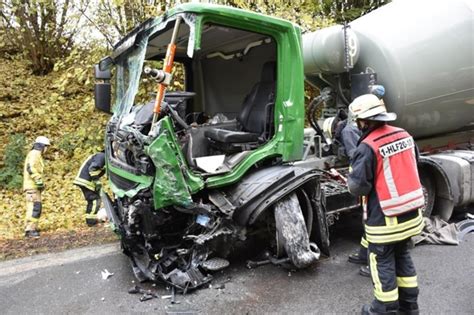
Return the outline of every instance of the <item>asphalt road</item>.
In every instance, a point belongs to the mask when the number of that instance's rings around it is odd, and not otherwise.
[[[369,279],[358,275],[358,266],[346,262],[348,254],[357,248],[359,232],[357,224],[342,224],[333,232],[331,257],[323,259],[315,266],[304,271],[292,272],[273,266],[264,266],[250,270],[245,268],[244,257],[234,258],[229,268],[216,274],[211,288],[201,289],[186,295],[176,295],[177,304],[171,304],[170,299],[162,299],[161,296],[171,294],[162,285],[138,284],[144,288],[154,290],[160,297],[143,302],[139,301],[141,295],[128,294],[128,290],[136,284],[126,257],[119,252],[118,244],[78,249],[56,254],[41,255],[0,263],[0,314],[115,314],[120,313],[219,314],[292,313],[304,314],[311,313],[326,314],[359,313],[362,304],[372,300],[372,287]],[[418,272],[420,290],[419,305],[424,314],[474,314],[474,234],[470,234],[459,246],[424,245],[415,248],[412,253]],[[104,281],[100,273],[104,268],[115,274]]]

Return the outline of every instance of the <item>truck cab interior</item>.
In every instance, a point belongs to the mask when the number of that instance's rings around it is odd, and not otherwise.
[[[175,75],[166,95],[161,115],[170,115],[173,121],[176,134],[188,164],[191,168],[205,175],[228,172],[253,150],[261,146],[272,138],[274,130],[274,109],[277,75],[276,60],[277,46],[274,40],[266,35],[214,24],[204,24],[201,34],[200,49],[193,52],[191,59],[189,55],[190,26],[183,22],[178,35],[175,62],[182,70],[181,74]],[[166,30],[149,39],[145,55],[144,67],[154,64],[163,59],[174,25],[170,25]],[[150,130],[154,103],[154,98],[144,105],[134,107],[135,116],[134,125],[141,125],[140,129],[144,135]],[[147,74],[141,73],[140,85],[145,81],[155,88],[156,82],[147,78]],[[172,87],[181,87],[180,91]]]

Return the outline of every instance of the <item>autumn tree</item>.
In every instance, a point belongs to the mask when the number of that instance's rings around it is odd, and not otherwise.
[[[116,41],[127,34],[132,29],[144,21],[149,18],[158,16],[163,13],[168,9],[175,5],[176,1],[172,0],[99,0],[93,14],[95,26],[107,40],[109,44]]]
[[[55,62],[59,59],[67,56],[74,44],[74,39],[80,25],[82,13],[89,4],[90,0],[0,0],[0,27],[6,41],[20,52],[24,53],[25,57],[30,61],[33,73],[39,75],[44,75],[52,71]]]
[[[331,0],[319,0],[319,6],[322,14],[326,16],[331,17],[338,23],[349,22],[369,12],[374,10],[383,5],[392,1],[390,0],[339,0],[335,1]]]

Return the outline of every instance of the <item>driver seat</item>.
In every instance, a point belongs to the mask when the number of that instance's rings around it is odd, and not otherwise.
[[[261,75],[261,80],[254,85],[249,93],[245,98],[243,102],[241,112],[237,118],[238,126],[237,130],[231,130],[220,128],[210,128],[206,130],[204,135],[208,138],[213,146],[226,152],[233,152],[253,149],[270,138],[272,132],[273,120],[272,121],[275,94],[276,68],[276,64],[273,60],[272,62],[267,62],[263,65]]]

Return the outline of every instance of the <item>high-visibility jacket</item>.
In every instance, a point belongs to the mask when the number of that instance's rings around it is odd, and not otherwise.
[[[88,157],[83,163],[76,177],[73,182],[76,185],[84,187],[95,192],[98,179],[105,174],[105,154],[101,152],[100,153],[94,154]]]
[[[360,142],[355,151],[351,163],[351,171],[348,177],[348,187],[351,194],[358,196],[367,196],[367,220],[365,224],[365,232],[367,241],[371,244],[391,244],[399,242],[416,235],[422,231],[424,225],[422,215],[420,209],[415,209],[392,216],[387,216],[382,209],[377,186],[380,174],[383,177],[383,162],[378,157],[381,151],[374,151],[375,146],[372,146],[364,140],[368,138],[373,140],[370,142],[379,141],[392,136],[391,131],[395,132],[399,135],[408,135],[404,132],[397,132],[401,129],[383,125],[367,131],[362,136]],[[413,176],[408,174],[408,170],[400,168],[393,168],[392,176],[399,185],[403,188],[403,181],[398,177],[403,176]],[[415,162],[416,164],[416,156],[412,157]],[[393,148],[389,152],[391,153],[395,152]],[[399,195],[403,190],[399,190]],[[382,167],[378,167],[381,163]]]
[[[384,125],[370,133],[362,142],[368,144],[372,149],[376,157],[376,164],[375,189],[377,193],[382,211],[387,216],[396,216],[419,208],[424,205],[424,196],[418,174],[415,151],[415,144],[413,138],[403,129],[388,125]]]
[[[43,174],[44,164],[42,156],[42,150],[32,149],[27,155],[26,160],[25,158],[23,177],[24,178],[23,185],[23,190],[34,190],[38,189],[37,183],[42,182],[43,178]]]

